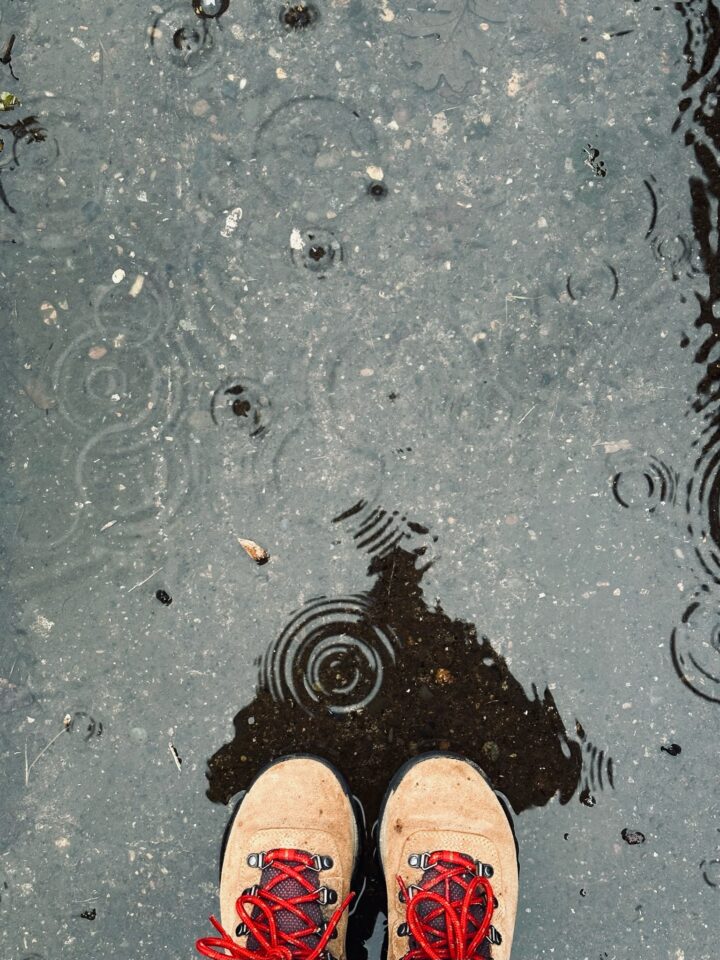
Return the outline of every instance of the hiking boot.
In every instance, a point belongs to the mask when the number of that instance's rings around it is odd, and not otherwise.
[[[387,886],[388,912],[388,960],[477,960],[481,958],[509,960],[518,900],[518,872],[517,849],[511,822],[498,798],[477,766],[456,756],[431,754],[412,761],[400,770],[387,792],[380,819],[379,849]]]
[[[281,759],[262,770],[238,806],[227,829],[221,859],[220,898],[220,922],[214,917],[209,918],[219,935],[198,940],[196,946],[201,955],[216,960],[313,960],[331,957],[344,960],[348,905],[351,901],[350,885],[358,850],[358,831],[349,793],[339,774],[326,762],[306,755]]]

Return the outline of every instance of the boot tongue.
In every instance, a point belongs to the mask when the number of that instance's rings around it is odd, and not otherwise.
[[[430,866],[424,871],[422,879],[418,885],[422,891],[430,891],[442,897],[451,903],[457,902],[456,914],[459,918],[462,901],[467,888],[455,879],[443,881],[439,879],[446,868],[456,864],[441,861]],[[429,940],[441,955],[447,955],[450,960],[454,960],[447,950],[446,929],[446,921],[444,911],[432,919],[425,919],[431,914],[436,912],[439,906],[437,902],[421,898],[417,910],[418,917],[422,919],[426,934]],[[485,960],[492,960],[491,943],[485,938],[476,951],[473,957]],[[479,927],[485,915],[485,903],[477,903],[470,908],[469,912]],[[459,879],[469,882],[475,874],[468,869]],[[422,949],[411,934],[409,938],[410,949]],[[470,941],[477,927],[469,923],[467,941]],[[440,936],[436,937],[429,931],[436,931]]]
[[[273,913],[278,933],[293,935],[311,926],[315,929],[323,926],[324,920],[321,907],[317,900],[296,905],[302,912],[303,916],[299,917],[295,912],[280,905],[274,906]],[[261,897],[263,890],[271,892],[273,896],[283,900],[289,900],[296,897],[306,896],[310,891],[299,879],[286,875],[284,871],[271,862],[263,868],[259,884]],[[318,871],[306,867],[302,868],[298,862],[292,862],[292,866],[303,879],[311,884],[313,889],[319,889]],[[303,943],[310,952],[316,947],[320,939],[320,934],[312,933],[303,938]],[[247,949],[254,952],[261,952],[261,945],[250,933],[247,943]],[[251,912],[251,919],[263,922],[264,914],[256,905]]]

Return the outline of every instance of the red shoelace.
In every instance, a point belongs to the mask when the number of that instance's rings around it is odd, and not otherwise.
[[[422,882],[422,886],[409,890],[401,877],[397,877],[406,905],[406,917],[409,936],[416,942],[405,955],[404,960],[476,960],[490,929],[495,900],[491,884],[486,877],[478,875],[475,862],[465,855],[450,851],[436,851],[428,856],[426,870],[432,871]]]
[[[238,945],[213,915],[209,920],[221,936],[200,938],[196,943],[197,952],[211,960],[316,960],[325,951],[335,929],[354,896],[351,892],[334,912],[319,933],[316,917],[312,918],[304,908],[309,904],[319,902],[320,891],[314,857],[304,851],[277,849],[266,852],[264,863],[266,867],[272,867],[274,876],[265,883],[239,896],[236,902],[236,910],[241,923],[248,929],[247,945],[254,941],[252,947]],[[278,895],[274,890],[287,881],[292,881],[306,892],[291,896]],[[279,923],[278,915],[281,910],[286,918]],[[317,942],[308,942],[308,937],[313,938],[319,935]],[[315,882],[310,881],[308,874],[310,870]],[[289,915],[292,923],[286,923]],[[291,930],[282,928],[292,926]]]

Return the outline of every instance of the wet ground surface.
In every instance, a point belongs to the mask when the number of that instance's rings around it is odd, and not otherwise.
[[[0,747],[0,942],[8,959],[189,957],[216,904],[217,856],[230,802],[269,759],[297,750],[325,755],[344,771],[365,813],[368,885],[352,920],[351,959],[381,956],[383,907],[371,832],[386,781],[410,755],[436,749],[463,752],[483,767],[515,811],[522,887],[514,956],[600,960],[715,960],[720,923],[720,806],[717,795],[720,700],[720,331],[718,59],[720,12],[712,2],[608,4],[450,0],[406,7],[389,0],[321,0],[309,6],[251,2],[66,4],[0,0],[0,308],[2,312]]]

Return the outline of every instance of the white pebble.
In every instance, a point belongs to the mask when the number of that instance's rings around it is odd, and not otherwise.
[[[121,268],[117,268],[112,275],[112,279],[113,283],[118,284],[125,278],[125,271]]]
[[[224,226],[219,233],[225,238],[229,238],[237,229],[239,223],[242,218],[243,212],[241,207],[236,207],[229,212],[226,218]]]

